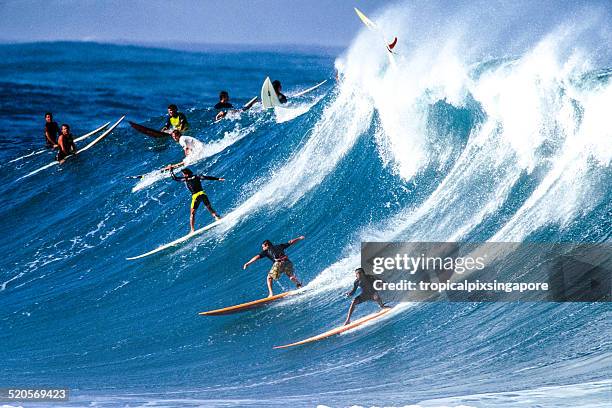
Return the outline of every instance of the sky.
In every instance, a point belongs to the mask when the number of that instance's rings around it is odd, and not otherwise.
[[[69,40],[107,42],[156,43],[232,44],[243,45],[289,44],[332,46],[347,46],[355,35],[362,27],[351,8],[356,7],[370,15],[392,1],[381,0],[164,0],[0,0],[0,42],[25,42]]]

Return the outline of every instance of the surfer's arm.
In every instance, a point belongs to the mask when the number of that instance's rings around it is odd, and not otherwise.
[[[359,285],[359,279],[356,279],[354,283],[353,287],[351,291],[346,293],[346,296],[349,297],[353,296],[357,289]]]
[[[261,259],[261,255],[259,254],[257,255],[256,255],[252,258],[246,263],[243,265],[243,269],[245,269],[246,270],[249,265],[258,260]]]
[[[57,142],[52,139],[51,136],[47,130],[46,128],[45,130],[45,138],[46,138],[48,143],[53,146],[53,148],[59,147],[58,146]]]
[[[181,182],[185,181],[185,177],[177,177],[173,171],[173,167],[171,167],[169,168],[171,175],[172,179],[176,181]]]
[[[225,181],[225,179],[224,178],[220,178],[211,176],[201,175],[196,176],[201,180],[221,181]]]
[[[288,240],[288,245],[292,245],[301,240],[305,239],[305,236],[300,236],[298,237],[293,239],[289,241]]]

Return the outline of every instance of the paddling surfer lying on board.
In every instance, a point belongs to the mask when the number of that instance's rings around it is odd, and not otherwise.
[[[58,143],[59,151],[56,158],[60,165],[64,163],[66,157],[77,152],[77,148],[74,142],[73,136],[70,132],[70,127],[66,124],[62,124],[61,129],[61,133],[58,138]]]
[[[174,168],[182,166],[194,161],[201,153],[204,147],[204,145],[198,140],[192,137],[188,136],[183,136],[179,130],[173,130],[171,134],[172,138],[182,147],[185,155],[185,158],[180,162],[175,164],[171,164],[163,168],[163,170],[170,170]]]
[[[45,138],[46,146],[49,148],[55,149],[59,147],[57,142],[60,131],[57,122],[53,121],[52,113],[45,113]]]
[[[224,181],[226,179],[203,175],[194,175],[190,169],[186,168],[181,170],[184,176],[177,177],[174,173],[172,169],[170,169],[172,178],[176,181],[185,183],[187,187],[192,194],[191,208],[190,213],[190,224],[191,232],[195,232],[195,214],[200,204],[202,202],[211,214],[216,220],[220,220],[221,218],[218,214],[212,207],[208,197],[202,189],[201,180],[211,180]]]
[[[356,278],[352,290],[346,293],[347,298],[353,296],[359,286],[361,289],[361,294],[354,298],[350,306],[347,317],[344,323],[345,326],[350,323],[351,316],[357,304],[367,301],[376,301],[382,310],[385,306],[380,296],[373,286],[374,282],[381,279],[366,274],[363,268],[358,268],[355,270]]]
[[[243,269],[247,269],[250,264],[264,257],[268,258],[274,263],[267,276],[267,285],[269,293],[269,297],[273,296],[272,284],[273,280],[278,280],[283,273],[287,275],[295,284],[298,289],[302,287],[301,283],[295,275],[294,272],[293,264],[283,250],[306,237],[301,236],[282,244],[277,245],[273,245],[271,241],[265,240],[262,244],[262,251],[243,265]]]
[[[223,118],[231,111],[236,112],[245,111],[251,108],[256,101],[257,98],[255,98],[248,103],[244,105],[241,109],[234,109],[233,105],[229,101],[229,93],[226,91],[221,91],[219,95],[219,101],[214,107],[214,109],[220,110],[215,117],[215,121],[218,121]]]
[[[186,117],[183,112],[178,112],[178,108],[176,104],[172,104],[168,106],[168,117],[167,121],[165,125],[160,131],[165,132],[176,129],[182,132],[186,132],[189,128],[189,124]]]

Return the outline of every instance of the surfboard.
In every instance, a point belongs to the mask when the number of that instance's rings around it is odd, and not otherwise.
[[[79,149],[76,153],[66,156],[66,161],[88,150],[102,140],[107,136],[122,122],[126,115],[124,115],[108,129],[102,134],[95,139],[83,148]],[[18,180],[31,176],[38,173],[43,170],[59,164],[58,160],[44,166],[25,175],[19,178]]]
[[[388,53],[390,63],[395,66],[395,60],[393,55],[394,53],[394,49],[397,44],[398,39],[395,37],[389,42],[386,40],[384,35],[377,25],[371,20],[362,12],[359,9],[355,8],[354,9],[357,15],[364,25],[374,32],[378,34],[381,38],[389,54]]]
[[[169,248],[176,246],[220,224],[225,219],[221,219],[201,228],[169,243],[160,246],[150,251],[137,256],[131,257],[126,258],[126,260],[134,260],[146,257],[162,251]]]
[[[315,90],[327,82],[327,80],[325,80],[303,91],[297,93],[293,95],[291,95],[292,98],[299,97],[304,95]]]
[[[247,110],[251,108],[257,101],[260,98],[257,96],[255,96],[245,104],[244,104],[242,108],[243,110]]]
[[[280,106],[281,104],[276,93],[274,89],[271,81],[269,77],[266,77],[262,86],[261,93],[261,98],[262,104],[265,109],[272,108],[276,106]]]
[[[367,322],[370,322],[379,318],[383,316],[393,309],[391,308],[385,308],[379,311],[368,315],[350,323],[348,325],[344,325],[315,336],[296,342],[280,346],[274,346],[273,349],[279,349],[292,347],[321,340],[344,332],[352,329],[362,325]]]
[[[140,132],[144,134],[155,138],[159,138],[166,137],[170,135],[170,133],[160,131],[150,128],[144,126],[134,122],[130,121],[128,121],[131,127]]]
[[[108,122],[96,129],[73,140],[76,142],[81,141],[103,130],[110,125],[110,122]],[[52,152],[52,150],[48,149],[44,149],[46,150],[35,151],[37,152],[32,152],[23,156],[18,157],[9,161],[8,163],[10,163],[18,161],[26,158],[29,157],[41,154],[47,152]]]
[[[205,315],[210,316],[230,314],[242,312],[250,309],[260,307],[298,293],[298,290],[285,292],[277,295],[256,300],[241,304],[231,306],[214,310],[204,312],[200,312],[199,315]]]

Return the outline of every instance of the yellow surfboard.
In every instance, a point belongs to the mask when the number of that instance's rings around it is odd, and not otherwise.
[[[365,323],[379,318],[389,312],[393,308],[384,308],[384,309],[361,318],[353,322],[343,326],[337,327],[333,329],[323,333],[297,342],[285,345],[272,347],[275,349],[287,348],[304,344],[324,339],[341,333],[357,327]]]
[[[286,292],[273,296],[260,299],[237,305],[227,307],[210,311],[200,312],[199,315],[205,315],[209,316],[229,314],[241,312],[246,310],[262,306],[284,298],[290,296],[294,295],[299,292],[295,290]]]

